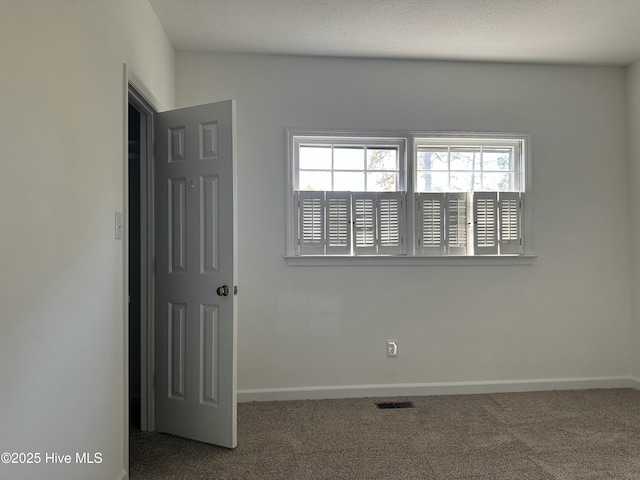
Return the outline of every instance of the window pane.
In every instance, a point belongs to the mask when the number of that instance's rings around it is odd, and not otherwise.
[[[448,149],[444,147],[434,147],[430,148],[419,148],[417,154],[417,170],[448,170]]]
[[[299,190],[309,190],[313,191],[332,190],[331,185],[331,172],[327,171],[299,171]]]
[[[367,175],[367,191],[397,191],[398,175],[396,172],[369,172]]]
[[[367,149],[367,169],[372,170],[398,170],[397,150],[393,149]]]
[[[483,151],[483,170],[498,171],[504,171],[513,170],[512,162],[513,154],[513,149],[509,148],[495,148],[489,149],[485,148]]]
[[[453,191],[472,192],[480,189],[481,185],[480,186],[481,173],[465,172],[451,172],[450,177],[450,190]]]
[[[364,170],[364,165],[365,151],[364,147],[334,147],[334,170]]]
[[[507,173],[483,173],[483,191],[515,191],[513,183],[513,174]]]
[[[364,172],[334,172],[334,190],[339,191],[364,191]]]
[[[299,150],[299,168],[309,170],[309,169],[326,170],[331,170],[331,146],[324,147],[306,146],[301,146]]]
[[[421,192],[444,192],[449,191],[449,176],[448,172],[419,172],[417,176],[416,185],[416,191]]]
[[[480,170],[481,166],[480,162],[481,158],[480,147],[457,147],[455,148],[451,148],[450,161],[450,166],[451,170]]]

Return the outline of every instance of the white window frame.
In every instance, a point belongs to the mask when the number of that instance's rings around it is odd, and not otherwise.
[[[286,201],[285,205],[286,243],[285,260],[289,266],[374,265],[530,265],[538,258],[533,249],[533,216],[532,211],[533,199],[531,153],[531,135],[527,133],[478,132],[382,131],[335,130],[321,129],[286,129],[286,136]],[[297,255],[297,212],[295,194],[298,170],[296,151],[301,144],[317,144],[322,142],[359,145],[363,143],[399,146],[399,168],[398,191],[406,191],[406,243],[403,254],[347,255],[333,255],[329,253],[316,255]],[[526,199],[523,203],[521,223],[523,242],[520,254],[486,255],[450,255],[432,256],[421,254],[416,239],[416,220],[415,181],[417,169],[416,157],[418,146],[444,144],[448,142],[457,145],[481,143],[485,145],[518,145],[521,160],[516,162],[516,173],[519,190],[526,193]]]

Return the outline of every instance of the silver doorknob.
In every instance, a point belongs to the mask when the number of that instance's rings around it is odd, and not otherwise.
[[[228,296],[230,292],[230,290],[228,286],[226,285],[222,285],[224,286],[218,287],[217,291],[217,295],[220,296]]]

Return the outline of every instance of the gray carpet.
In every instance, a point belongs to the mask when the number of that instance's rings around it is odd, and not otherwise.
[[[131,431],[130,476],[132,480],[253,479],[257,480],[298,479],[414,479],[537,480],[640,479],[640,392],[629,389],[591,390],[378,399],[355,399],[246,403],[238,405],[238,448],[229,450],[161,434]],[[378,409],[373,402],[411,400],[416,406],[412,409]]]

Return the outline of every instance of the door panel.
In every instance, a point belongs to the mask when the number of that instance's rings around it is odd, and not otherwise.
[[[156,383],[155,394],[156,430],[231,448],[236,447],[236,299],[232,292],[236,283],[235,186],[235,154],[234,101],[227,101],[157,114],[155,127],[156,149],[155,165],[156,261],[155,286],[155,363]],[[224,285],[229,286],[230,295],[217,295],[217,288]]]
[[[219,327],[218,320],[218,307],[214,305],[203,305],[201,309],[201,362],[201,383],[200,387],[201,397],[200,402],[214,406],[218,404],[218,394],[217,369]]]
[[[185,317],[186,309],[186,304],[170,303],[168,334],[169,335],[168,346],[169,350],[168,357],[170,363],[168,396],[173,399],[185,400],[186,355],[186,321]]]
[[[170,267],[170,273],[185,273],[186,269],[186,254],[185,250],[186,228],[186,178],[171,178],[169,181],[169,197],[168,201],[169,211],[168,221],[169,225],[169,245],[170,259],[169,263]]]
[[[218,274],[219,245],[217,241],[219,226],[218,216],[219,192],[219,180],[217,176],[207,176],[202,178],[201,189],[201,226],[200,226],[202,238],[201,245],[201,272],[204,274]]]

